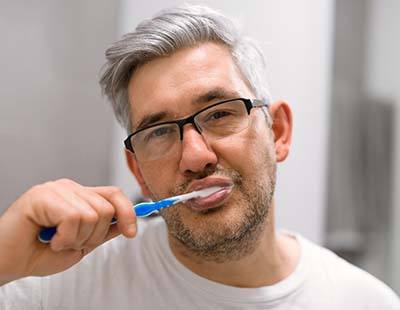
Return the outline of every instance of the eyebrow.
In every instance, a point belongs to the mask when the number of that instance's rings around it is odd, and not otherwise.
[[[231,99],[240,97],[239,93],[235,91],[229,91],[223,88],[218,87],[209,91],[204,94],[203,94],[196,98],[193,102],[195,104],[201,104],[208,103],[214,100],[220,100]]]
[[[160,112],[154,113],[153,113],[143,117],[136,127],[135,131],[142,129],[158,122],[159,122],[167,117],[167,116],[171,114],[165,111]]]
[[[199,96],[192,101],[192,104],[199,105],[205,104],[215,100],[224,100],[236,98],[240,97],[239,93],[235,91],[229,91],[223,88],[217,87]],[[166,119],[167,117],[172,115],[172,113],[167,111],[159,111],[161,112],[152,113],[143,117],[138,123],[134,131],[136,131],[152,125]]]

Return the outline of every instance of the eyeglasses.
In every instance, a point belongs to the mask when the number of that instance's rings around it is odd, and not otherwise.
[[[129,135],[124,141],[125,147],[136,155],[137,159],[142,162],[155,160],[172,156],[181,151],[181,141],[183,138],[183,127],[187,124],[192,124],[199,134],[200,134],[209,142],[223,138],[240,132],[248,127],[250,122],[250,113],[252,108],[264,107],[268,107],[268,103],[255,99],[236,98],[216,103],[209,106],[184,119],[163,122],[143,128],[137,130]]]

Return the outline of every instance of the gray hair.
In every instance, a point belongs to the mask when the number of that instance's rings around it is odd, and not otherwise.
[[[263,53],[254,41],[240,35],[237,28],[233,22],[222,14],[206,7],[191,5],[184,5],[162,11],[151,19],[142,21],[133,32],[128,33],[106,50],[106,57],[107,61],[103,68],[100,83],[103,92],[111,102],[116,117],[119,122],[129,133],[132,127],[130,116],[130,106],[127,89],[130,78],[136,69],[156,58],[170,55],[179,49],[195,46],[203,42],[214,42],[222,44],[228,47],[235,63],[246,81],[258,99],[268,102],[270,97],[267,87],[265,75],[265,65]]]

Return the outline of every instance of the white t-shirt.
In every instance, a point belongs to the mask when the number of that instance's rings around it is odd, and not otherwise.
[[[391,309],[400,310],[400,300],[387,286],[367,273],[341,259],[333,253],[310,242],[298,235],[294,235],[301,247],[301,258],[294,272],[283,280],[273,285],[257,288],[241,288],[224,285],[203,278],[192,272],[180,263],[172,253],[168,245],[166,225],[162,219],[140,220],[138,236],[134,239],[117,238],[98,248],[83,259],[80,263],[66,271],[52,276],[40,278],[32,277],[19,280],[0,287],[0,310],[73,309],[119,310],[128,309],[266,309],[282,310],[298,309],[319,310],[371,309],[378,310]]]

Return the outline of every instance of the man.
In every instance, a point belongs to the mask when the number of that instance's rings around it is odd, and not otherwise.
[[[175,205],[160,211],[162,218],[136,221],[129,199],[115,187],[86,187],[69,180],[60,180],[36,186],[20,197],[0,219],[1,248],[0,267],[0,301],[1,309],[188,309],[400,309],[400,302],[393,292],[377,279],[296,234],[275,231],[273,196],[276,178],[276,164],[287,157],[291,141],[292,117],[288,104],[282,101],[270,102],[263,78],[263,57],[254,44],[238,35],[233,24],[223,16],[209,9],[192,6],[186,6],[169,10],[140,24],[136,29],[106,51],[107,63],[100,83],[113,104],[116,116],[128,131],[126,158],[130,169],[137,179],[145,196],[155,200],[215,186],[221,188],[210,196]],[[36,241],[41,227],[57,226],[57,232],[49,246]],[[119,220],[116,225],[108,226],[114,216]],[[120,234],[133,240],[121,236],[101,245]]]

